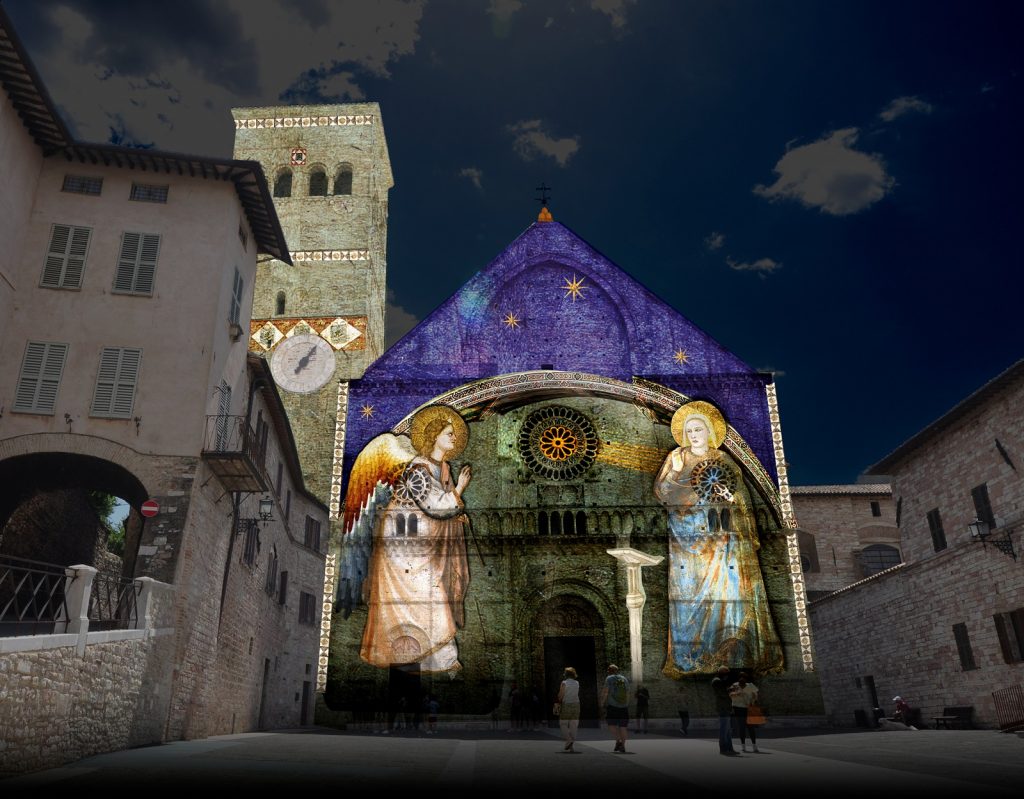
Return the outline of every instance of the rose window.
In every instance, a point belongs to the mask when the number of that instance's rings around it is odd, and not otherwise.
[[[585,472],[592,464],[597,454],[598,444],[596,431],[591,421],[583,414],[573,409],[561,406],[546,406],[531,413],[521,427],[519,437],[519,451],[526,465],[537,475],[552,479],[566,479],[576,477]]]
[[[737,490],[739,479],[735,471],[720,458],[710,457],[694,467],[691,473],[691,486],[703,503],[719,503],[732,502],[734,494]]]

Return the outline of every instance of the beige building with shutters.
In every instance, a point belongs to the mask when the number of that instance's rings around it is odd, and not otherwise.
[[[102,751],[156,742],[304,723],[312,720],[328,519],[327,506],[306,489],[284,407],[265,360],[247,351],[257,258],[291,260],[263,172],[255,161],[208,158],[76,141],[67,132],[0,7],[0,166],[6,178],[0,205],[0,499],[0,697],[0,775],[49,766]],[[33,525],[26,508],[50,492],[99,491],[120,497],[131,505],[122,574],[97,573],[93,562],[60,560],[65,529]],[[160,510],[148,519],[138,513],[144,501],[154,499]],[[23,578],[28,574],[47,591],[33,594]]]

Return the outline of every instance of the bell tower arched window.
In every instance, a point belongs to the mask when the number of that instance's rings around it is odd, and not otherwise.
[[[309,184],[309,196],[327,196],[327,178],[326,173],[318,169],[311,173]]]
[[[282,315],[285,313],[286,301],[286,297],[285,292],[281,291],[276,295],[275,312],[276,315]]]
[[[275,180],[273,193],[274,197],[290,197],[292,192],[292,173],[290,169],[283,169],[277,176]]]
[[[347,166],[342,166],[337,173],[334,184],[334,195],[352,195],[352,181],[353,177],[351,167]]]

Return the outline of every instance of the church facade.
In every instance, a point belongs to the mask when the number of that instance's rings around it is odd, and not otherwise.
[[[351,383],[343,466],[346,494],[341,530],[334,543],[338,560],[323,722],[351,722],[372,704],[414,706],[425,693],[436,697],[444,713],[468,719],[507,705],[511,688],[539,697],[546,715],[566,665],[579,672],[584,719],[597,719],[599,683],[608,663],[631,664],[632,680],[650,688],[652,717],[674,717],[683,708],[697,716],[714,716],[707,680],[718,664],[753,671],[776,715],[817,717],[822,711],[807,620],[799,547],[786,484],[777,404],[772,378],[745,365],[546,212],[493,261]],[[683,433],[685,419],[703,419],[708,454],[699,459]],[[440,431],[424,420],[437,410],[447,420],[457,450],[446,456]]]

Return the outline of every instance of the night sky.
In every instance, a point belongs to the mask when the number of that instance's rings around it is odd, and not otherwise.
[[[230,158],[234,133],[230,107],[375,100],[381,107],[395,180],[390,196],[388,263],[391,339],[425,316],[494,258],[537,217],[536,187],[547,182],[552,215],[757,370],[775,371],[791,484],[854,482],[859,473],[1023,356],[1021,251],[1024,120],[1021,79],[1024,4],[1017,2],[675,2],[646,0],[353,2],[322,0],[159,2],[3,0],[3,6],[75,137]]]

